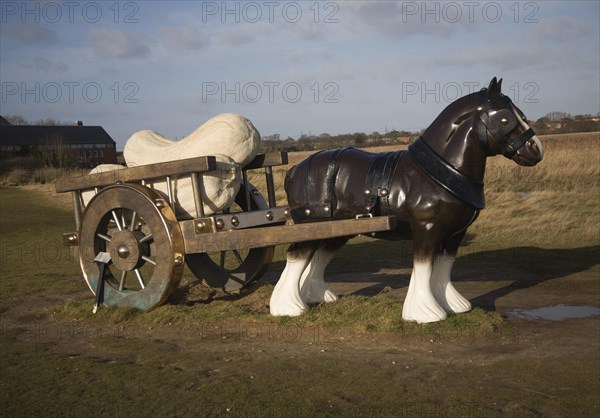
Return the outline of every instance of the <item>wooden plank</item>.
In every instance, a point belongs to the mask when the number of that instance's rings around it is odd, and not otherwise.
[[[360,234],[390,230],[396,227],[396,218],[392,216],[378,216],[380,217],[328,221],[247,229],[204,234],[196,234],[193,221],[184,221],[180,222],[184,238],[186,253],[200,253],[236,250],[247,248],[253,248],[264,247],[287,243],[307,241],[345,236],[354,236]]]
[[[274,153],[258,154],[250,163],[243,167],[244,170],[255,169],[265,167],[270,167],[288,164],[288,156],[287,152],[272,152]]]
[[[134,167],[124,167],[120,169],[107,172],[74,177],[66,176],[57,180],[55,187],[57,193],[79,190],[90,189],[97,187],[104,187],[119,181],[124,182],[139,182],[143,180],[149,180],[167,176],[171,176],[212,171],[216,169],[216,160],[214,156],[204,156],[200,157],[175,161],[145,165]]]

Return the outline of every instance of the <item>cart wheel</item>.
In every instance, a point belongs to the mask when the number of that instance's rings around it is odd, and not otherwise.
[[[132,307],[147,311],[164,303],[172,291],[178,286],[183,272],[184,258],[184,243],[182,234],[174,212],[168,204],[157,192],[144,186],[128,184],[116,184],[103,189],[89,202],[83,217],[80,234],[80,262],[84,277],[92,292],[96,292],[100,269],[94,258],[101,252],[110,253],[111,260],[105,271],[104,280],[103,303],[108,306]]]
[[[186,264],[197,278],[206,282],[210,287],[219,288],[229,293],[238,291],[259,279],[266,271],[274,255],[274,246],[264,247],[210,253],[195,253],[186,255]],[[243,184],[235,199],[236,207],[229,208],[231,212],[243,212],[253,210],[268,209],[268,205],[260,193],[251,183],[247,183],[250,190],[250,208],[246,201],[246,185]]]

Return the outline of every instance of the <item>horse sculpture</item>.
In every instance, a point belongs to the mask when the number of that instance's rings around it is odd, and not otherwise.
[[[285,188],[294,221],[298,222],[380,215],[394,215],[397,219],[397,229],[375,235],[385,239],[413,239],[413,268],[402,314],[403,319],[423,323],[444,320],[448,314],[470,311],[472,305],[452,286],[450,274],[459,246],[467,230],[484,207],[483,181],[487,157],[501,154],[522,166],[533,166],[543,159],[543,147],[520,110],[501,90],[502,79],[493,78],[488,87],[458,99],[447,107],[406,151],[374,154],[351,148],[323,151],[313,155],[291,168],[286,177]],[[276,316],[297,316],[306,308],[308,304],[335,301],[338,297],[326,287],[323,271],[336,253],[351,237],[293,243],[287,251],[287,263],[270,299],[270,313]]]

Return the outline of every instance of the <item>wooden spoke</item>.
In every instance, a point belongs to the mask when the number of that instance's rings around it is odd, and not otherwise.
[[[113,219],[116,225],[118,230],[121,231],[123,229],[121,225],[117,215],[114,209],[111,211]]]
[[[150,257],[146,256],[142,256],[141,258],[145,261],[155,266],[157,265],[156,261],[152,260]]]
[[[102,239],[106,241],[107,242],[111,242],[111,237],[105,234],[99,233],[97,233],[97,236]]]
[[[223,269],[224,269],[225,264],[226,252],[224,251],[223,250],[220,254],[220,268]]]
[[[143,243],[148,241],[152,239],[153,237],[151,233],[146,235],[138,241],[141,243]]]
[[[140,269],[134,269],[135,273],[141,287],[143,290],[145,287],[145,283],[140,271],[138,270]]]
[[[236,259],[240,265],[243,263],[243,260],[239,252],[240,251],[234,250],[233,249],[233,253]]]
[[[119,291],[122,291],[124,288],[126,278],[127,274],[127,271],[122,271],[121,276],[119,283]]]
[[[132,231],[136,229],[135,226],[136,228],[137,212],[135,211],[133,211],[131,221],[130,228],[128,228]]]

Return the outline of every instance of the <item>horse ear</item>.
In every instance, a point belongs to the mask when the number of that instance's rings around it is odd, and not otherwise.
[[[490,100],[499,95],[500,93],[502,81],[502,79],[501,78],[499,82],[495,76],[491,81],[488,87],[487,92],[487,99]]]

